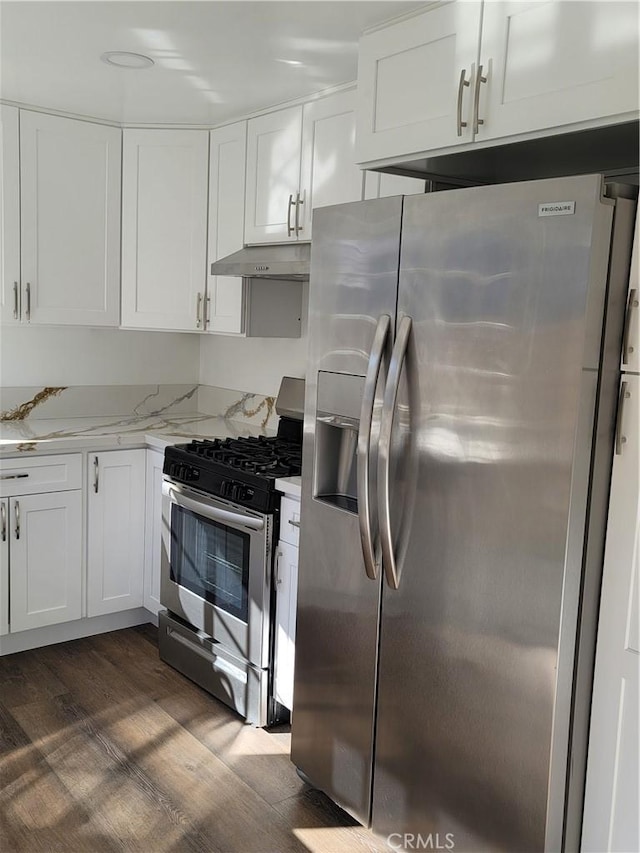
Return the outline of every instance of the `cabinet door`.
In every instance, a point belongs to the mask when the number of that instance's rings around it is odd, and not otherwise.
[[[311,240],[312,212],[315,208],[361,200],[363,192],[363,172],[355,164],[355,105],[356,91],[348,91],[305,104],[303,112],[302,151],[300,189],[302,208],[298,218],[302,229],[298,232],[298,240]]]
[[[30,495],[9,499],[10,579],[10,629],[12,633],[78,619],[82,616],[82,491],[72,491]]]
[[[9,529],[10,520],[9,505],[8,499],[0,500],[0,636],[7,633],[8,629],[9,607],[9,540],[10,536]]]
[[[565,2],[558,0],[547,2],[520,2],[487,2],[484,7],[480,61],[488,79],[480,91],[479,114],[484,123],[478,127],[477,140],[490,139],[632,112],[637,118],[638,100],[638,70],[639,6],[632,2]]]
[[[136,328],[197,331],[204,328],[204,295],[206,280],[207,198],[208,172],[208,131],[150,130],[124,130],[123,146],[122,326]]]
[[[460,86],[463,71],[465,82],[470,82],[478,56],[482,3],[476,0],[469,2],[452,2],[426,11],[401,22],[367,34],[361,39],[358,68],[358,120],[356,144],[357,162],[363,163],[420,152],[471,141],[472,85]],[[458,103],[461,107],[460,119],[466,126],[458,124]]]
[[[278,546],[276,570],[276,612],[274,682],[276,700],[289,709],[293,710],[293,696],[295,649],[296,610],[298,577],[298,549],[287,542],[281,541]]]
[[[144,574],[144,607],[156,615],[161,608],[160,597],[160,580],[162,537],[162,472],[164,457],[162,452],[147,450],[146,455],[146,481],[145,526]]]
[[[20,110],[22,319],[32,323],[117,326],[119,322],[120,266],[121,132],[118,128]]]
[[[626,310],[623,340],[622,365],[622,370],[636,373],[640,372],[640,208],[636,214],[636,218]]]
[[[614,458],[596,653],[588,758],[582,845],[582,851],[630,851],[640,849],[639,789],[640,649],[639,599],[640,547],[640,377],[623,375],[627,392],[619,424],[620,433],[627,441],[620,445]]]
[[[408,195],[425,193],[425,180],[405,176],[367,171],[365,174],[365,199],[389,197],[396,195]]]
[[[88,500],[88,557],[87,580],[87,616],[94,616],[143,606],[145,466],[145,450],[128,450],[89,455]]]
[[[14,107],[0,106],[0,322],[12,324],[20,322],[20,227],[18,110]]]
[[[247,174],[245,213],[245,243],[287,242],[296,240],[295,223],[296,208],[295,203],[299,188],[301,151],[302,105],[271,113],[249,120],[247,140]]]
[[[209,219],[208,242],[207,297],[207,331],[221,333],[242,333],[244,320],[244,279],[234,276],[213,276],[209,274],[210,264],[214,261],[241,249],[244,243],[244,219],[247,122],[241,122],[210,132],[209,178]]]

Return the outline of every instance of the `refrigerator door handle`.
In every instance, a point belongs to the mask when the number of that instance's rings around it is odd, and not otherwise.
[[[391,321],[389,315],[384,314],[379,317],[371,350],[364,388],[358,435],[357,456],[358,518],[364,563],[367,576],[373,580],[377,579],[378,569],[373,538],[371,519],[370,484],[369,474],[371,447],[371,433],[376,389],[389,335]]]
[[[400,578],[394,553],[390,513],[390,457],[392,429],[400,381],[412,325],[412,317],[404,316],[400,322],[391,360],[384,396],[380,434],[378,457],[378,487],[380,530],[384,572],[388,585],[393,589],[398,589]]]

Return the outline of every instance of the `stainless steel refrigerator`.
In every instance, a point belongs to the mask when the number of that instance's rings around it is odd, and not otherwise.
[[[635,201],[624,187],[604,189],[601,176],[593,175],[381,199],[317,210],[314,214],[310,285],[309,354],[305,418],[292,760],[316,787],[399,849],[452,849],[459,851],[570,851],[578,848],[597,605],[616,410],[617,378]]]

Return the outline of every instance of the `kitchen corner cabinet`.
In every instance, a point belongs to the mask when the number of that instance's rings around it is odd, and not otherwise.
[[[122,284],[122,326],[132,328],[195,331],[204,329],[207,246],[207,206],[209,133],[204,130],[188,130],[124,129],[123,136]]]
[[[124,450],[88,455],[88,470],[87,613],[89,617],[135,608],[143,605],[144,540],[145,524],[145,450]]]
[[[247,172],[245,214],[245,243],[252,244],[311,240],[311,211],[316,207],[362,199],[362,174],[355,165],[355,91],[347,91],[328,96],[302,105],[280,110],[249,120],[247,140]]]
[[[274,658],[274,690],[276,700],[290,710],[293,710],[293,700],[296,618],[298,579],[300,510],[300,499],[288,496],[282,499],[280,517],[280,539],[277,547],[275,571],[276,587],[276,616]]]
[[[210,274],[211,263],[244,247],[244,218],[247,121],[243,121],[211,131],[209,157],[209,201],[207,278],[205,324],[206,330],[213,333],[239,334],[244,331],[245,297],[245,284],[242,278],[235,276],[214,276]]]
[[[20,323],[21,282],[20,269],[20,188],[19,165],[19,127],[18,108],[0,105],[0,323]]]
[[[1,460],[0,472],[0,634],[39,628],[82,618],[82,503],[80,454],[22,460]]]
[[[8,321],[38,324],[70,324],[92,326],[117,326],[119,322],[120,298],[121,129],[100,124],[20,110],[21,284],[18,317],[11,311]]]
[[[640,849],[640,827],[638,804],[640,799],[639,772],[640,666],[640,622],[639,618],[640,578],[640,376],[627,374],[622,376],[626,393],[621,399],[622,410],[619,416],[617,452],[614,457],[596,652],[587,770],[582,847],[583,853],[599,853],[603,851],[628,851]]]
[[[583,123],[601,124],[608,116],[617,121],[638,117],[638,4],[629,2],[592,3],[588,2],[477,2],[448,2],[362,36],[359,53],[357,161],[362,164],[391,158],[406,159],[431,151]]]
[[[145,608],[154,614],[158,613],[161,608],[160,598],[162,531],[162,480],[164,456],[164,452],[153,450],[146,450],[146,457],[145,545],[144,554],[144,586],[143,603]]]

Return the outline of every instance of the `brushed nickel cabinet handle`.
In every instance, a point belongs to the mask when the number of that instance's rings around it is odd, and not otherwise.
[[[6,507],[4,502],[0,506],[1,528],[1,541],[6,542],[7,536],[7,526]]]
[[[28,281],[26,284],[26,310],[25,315],[28,322],[31,318],[31,286]]]
[[[15,536],[16,540],[20,539],[21,526],[20,523],[20,508],[19,501],[16,500],[15,505]]]
[[[302,231],[304,226],[299,224],[299,207],[305,203],[299,192],[296,194],[295,209],[295,227],[294,225],[296,236]]]
[[[291,224],[291,208],[297,204],[294,200],[293,194],[290,194],[289,196],[287,212],[287,236],[291,237],[295,228]]]
[[[615,451],[616,455],[621,455],[623,450],[623,446],[627,441],[626,436],[622,434],[624,405],[626,399],[630,398],[630,393],[627,389],[628,385],[626,381],[621,382],[616,422]]]
[[[196,327],[201,329],[202,325],[202,308],[203,298],[202,293],[198,292],[197,296],[196,317]]]
[[[459,81],[457,103],[457,136],[462,137],[462,130],[468,126],[467,122],[462,120],[462,113],[463,91],[465,87],[469,87],[472,79],[466,80],[466,69],[462,68]]]
[[[473,130],[474,134],[478,132],[480,125],[484,125],[484,120],[479,118],[479,109],[480,87],[482,83],[486,83],[488,78],[483,75],[483,66],[479,65],[476,78],[474,96],[473,121]]]
[[[292,520],[294,519],[289,519],[288,522],[289,524],[295,528],[301,529],[300,528],[300,521]]]
[[[204,300],[204,328],[206,329],[210,323],[210,312],[211,298],[207,295]]]
[[[5,480],[25,479],[29,477],[29,473],[19,473],[21,474],[0,475],[0,480],[4,481]]]
[[[19,316],[19,286],[17,281],[14,281],[13,286],[14,305],[13,314],[14,319],[18,320]]]
[[[637,294],[637,289],[629,289],[629,293],[625,317],[623,337],[623,353],[622,360],[624,365],[628,364],[629,357],[634,351],[634,347],[629,344],[630,329],[632,312],[633,309],[637,309],[639,305]]]
[[[96,455],[94,458],[94,492],[97,494],[99,490],[99,460]]]

